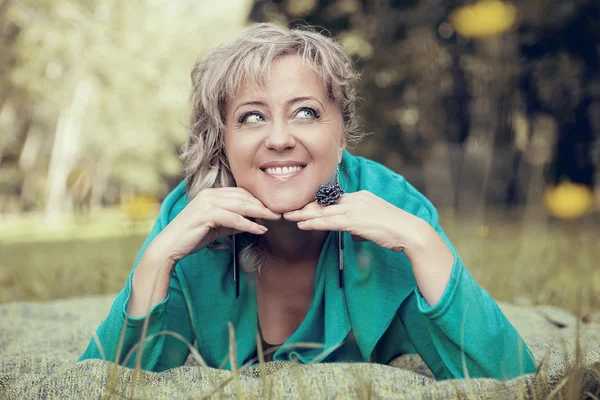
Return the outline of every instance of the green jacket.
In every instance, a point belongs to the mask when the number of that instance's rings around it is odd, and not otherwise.
[[[431,203],[401,176],[378,163],[344,152],[340,172],[340,183],[346,192],[369,191],[398,207],[430,223],[443,238],[454,254],[455,259],[450,280],[440,301],[433,308],[428,305],[418,290],[409,261],[404,254],[382,248],[371,242],[355,242],[345,233],[344,264],[344,288],[340,289],[338,283],[337,241],[331,232],[323,247],[317,266],[314,298],[304,320],[283,346],[274,353],[273,359],[281,361],[318,362],[342,361],[387,363],[400,354],[418,353],[438,379],[463,378],[465,366],[469,376],[507,379],[534,372],[536,368],[530,350],[490,296],[473,279],[439,225],[437,212]],[[167,298],[151,310],[147,334],[150,338],[145,344],[140,364],[144,370],[162,371],[183,365],[190,353],[186,344],[170,335],[155,335],[162,331],[174,331],[195,347],[209,366],[231,368],[227,360],[229,349],[228,321],[234,326],[238,367],[256,356],[257,311],[256,296],[251,274],[240,273],[240,296],[236,298],[233,277],[232,253],[228,250],[206,248],[179,261],[174,269]],[[117,296],[107,318],[96,331],[106,359],[115,361],[122,328],[126,327],[120,359],[120,364],[140,338],[145,318],[126,318],[131,286],[131,275],[124,288]],[[149,243],[188,203],[183,181],[163,202],[159,216],[136,260],[135,266]],[[80,360],[102,358],[95,340],[91,340]],[[293,343],[323,343],[324,348],[301,348]],[[130,368],[135,365],[136,351],[126,363]]]

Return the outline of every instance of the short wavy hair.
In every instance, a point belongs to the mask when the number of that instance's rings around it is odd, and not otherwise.
[[[337,101],[340,107],[347,146],[352,149],[362,138],[356,115],[358,74],[349,55],[338,42],[316,31],[314,27],[306,26],[289,29],[266,23],[257,23],[245,30],[234,40],[213,50],[198,61],[192,71],[192,89],[190,97],[191,112],[188,137],[181,155],[186,182],[186,191],[189,199],[194,198],[202,189],[235,186],[225,151],[224,139],[225,125],[225,107],[228,101],[235,96],[245,78],[250,78],[262,85],[268,80],[272,63],[279,57],[292,54],[301,56],[325,82],[329,97]],[[240,259],[245,271],[256,270],[260,265],[256,252],[242,252]]]

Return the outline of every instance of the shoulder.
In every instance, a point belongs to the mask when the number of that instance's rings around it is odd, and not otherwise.
[[[178,215],[188,204],[188,197],[185,189],[186,185],[186,181],[182,180],[164,199],[161,205],[158,219],[163,228]]]
[[[368,191],[398,207],[429,222],[437,222],[437,211],[429,199],[428,199],[400,174],[377,162],[364,157],[352,155],[345,150],[340,169],[340,173],[349,193],[364,190]]]

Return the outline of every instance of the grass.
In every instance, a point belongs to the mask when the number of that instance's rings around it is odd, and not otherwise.
[[[600,225],[592,218],[569,222],[540,218],[530,221],[516,213],[496,212],[481,220],[458,218],[451,213],[443,214],[441,220],[446,232],[458,251],[469,270],[481,286],[485,288],[495,300],[522,305],[550,305],[564,308],[576,315],[587,316],[600,311],[600,248],[597,244],[597,239],[600,235]]]
[[[31,300],[40,301],[74,296],[93,295],[116,292],[123,286],[139,249],[144,240],[143,236],[105,238],[96,240],[78,240],[50,242],[0,244],[0,302]]]

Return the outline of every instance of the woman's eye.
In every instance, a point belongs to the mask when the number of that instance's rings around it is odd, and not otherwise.
[[[253,124],[261,122],[265,121],[264,120],[263,116],[256,112],[250,112],[242,115],[239,120],[239,123],[244,124]]]
[[[298,119],[315,119],[319,118],[319,115],[316,110],[315,110],[311,108],[301,108],[296,115]]]

